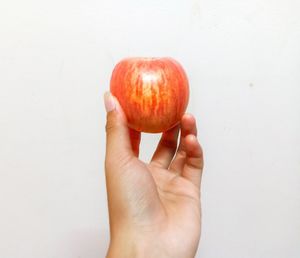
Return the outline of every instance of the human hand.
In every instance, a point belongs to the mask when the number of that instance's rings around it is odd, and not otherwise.
[[[138,158],[141,133],[128,128],[126,118],[118,101],[109,93],[105,93],[105,102],[107,114],[106,134],[107,132],[105,167],[111,237],[109,249],[107,254],[107,258],[153,258],[194,258],[199,242],[201,225],[200,189],[203,166],[203,156],[201,147],[196,137],[197,131],[195,118],[191,115],[185,114],[182,119],[180,124],[163,134],[150,163],[145,163]],[[179,146],[177,150],[177,141],[179,130],[181,130]]]

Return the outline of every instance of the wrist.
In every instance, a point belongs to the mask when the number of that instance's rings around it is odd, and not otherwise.
[[[127,246],[125,250],[125,248],[116,247],[112,247],[110,246],[108,250],[106,258],[143,258],[142,256],[138,256],[135,251],[136,250],[128,249]]]
[[[144,254],[143,248],[139,246],[135,243],[132,241],[124,240],[126,241],[112,241],[109,246],[106,258],[142,258],[146,257]]]
[[[164,254],[162,250],[158,250],[160,249],[156,246],[153,246],[149,240],[144,239],[140,242],[141,238],[135,238],[137,239],[126,237],[121,238],[123,239],[113,240],[112,240],[109,246],[109,247],[106,258],[158,258],[156,257],[165,258],[169,258],[168,256]]]

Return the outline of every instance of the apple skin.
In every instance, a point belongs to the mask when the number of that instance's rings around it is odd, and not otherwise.
[[[115,67],[112,73],[110,84],[110,91],[118,100],[125,113],[129,127],[137,131],[151,133],[157,133],[166,131],[179,123],[187,107],[189,98],[189,85],[187,76],[182,66],[173,58],[129,58],[121,60]]]

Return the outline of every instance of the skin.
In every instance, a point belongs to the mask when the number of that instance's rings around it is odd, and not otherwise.
[[[112,97],[116,106],[113,110],[107,113],[106,136],[106,148],[105,169],[108,200],[111,240],[107,254],[107,258],[145,258],[158,258],[191,258],[195,256],[199,244],[201,225],[200,189],[203,166],[203,156],[201,147],[197,139],[197,131],[195,118],[188,113],[183,116],[179,125],[164,133],[150,162],[146,164],[138,158],[141,134],[127,127],[127,121],[123,111],[116,98]],[[180,132],[179,147],[176,143]]]

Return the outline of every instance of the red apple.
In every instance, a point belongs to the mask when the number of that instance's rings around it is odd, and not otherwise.
[[[138,131],[153,133],[163,132],[173,127],[179,123],[187,107],[189,96],[189,86],[187,77],[185,71],[178,62],[171,58],[128,58],[119,62],[113,70],[110,85],[110,91],[118,100],[126,115],[129,127]]]

